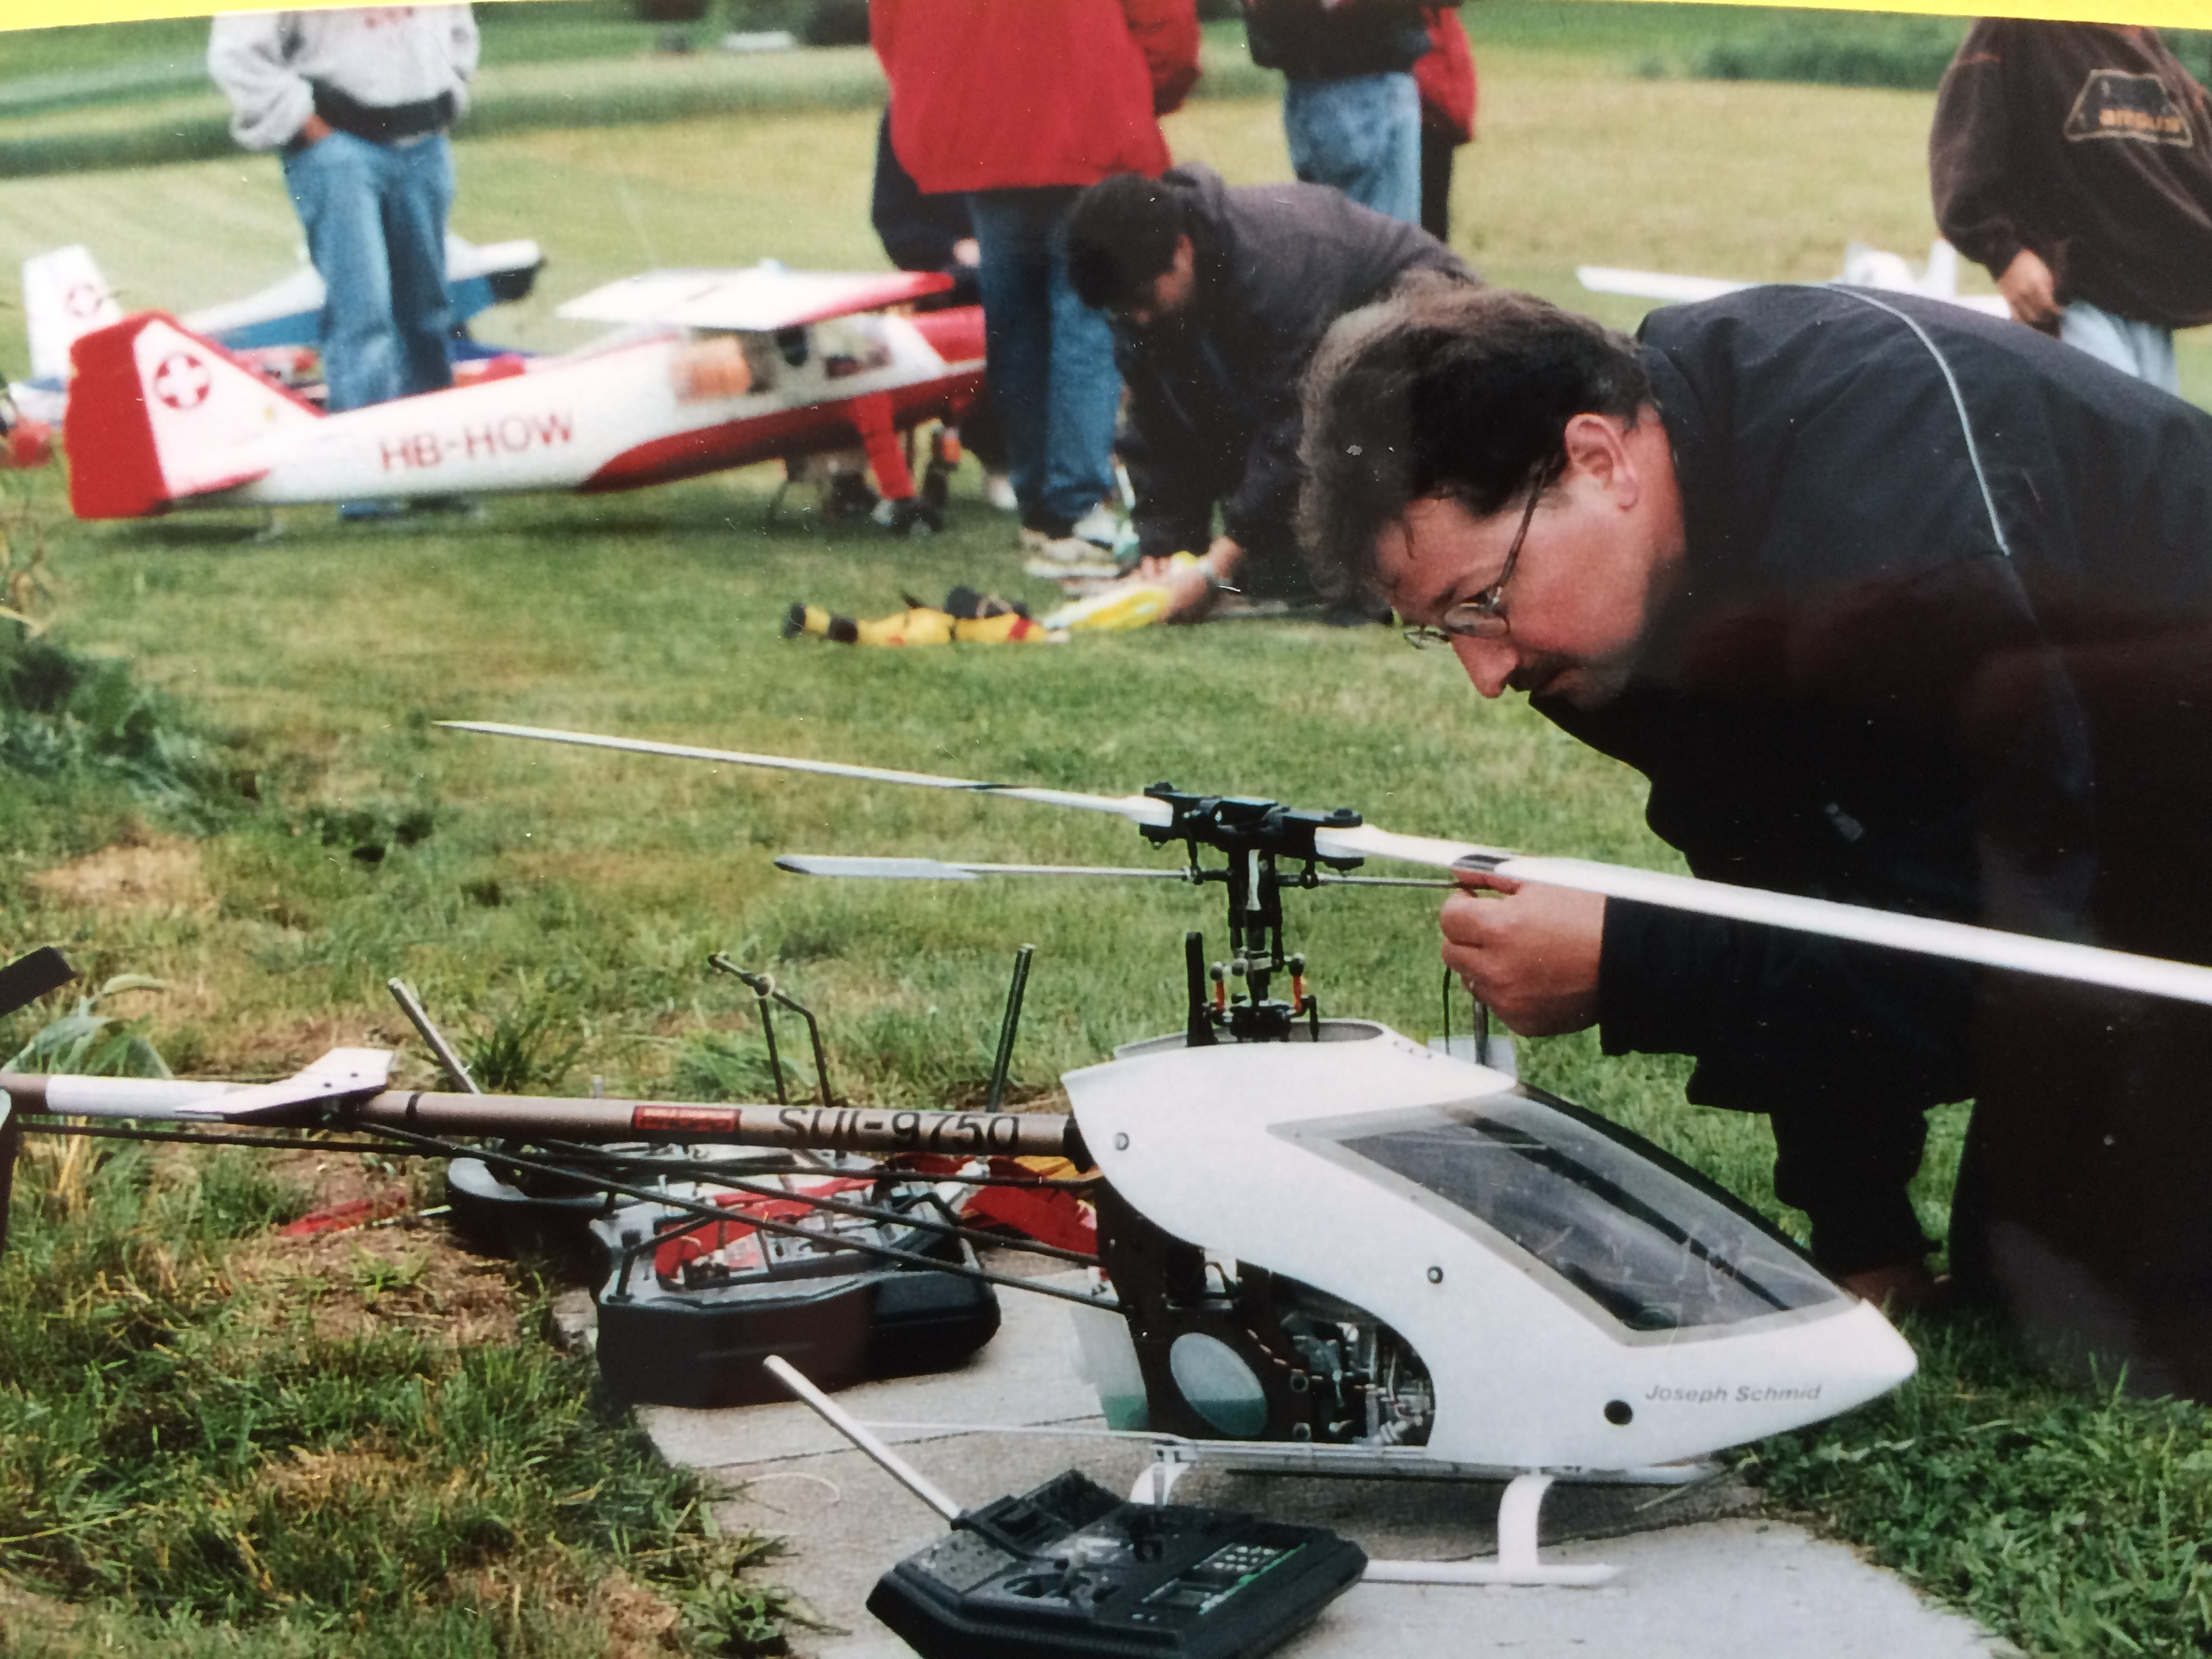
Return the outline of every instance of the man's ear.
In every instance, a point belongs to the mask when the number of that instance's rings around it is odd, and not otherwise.
[[[1563,444],[1569,477],[1582,475],[1608,495],[1613,506],[1623,510],[1634,507],[1641,494],[1642,481],[1626,441],[1626,424],[1615,417],[1593,411],[1571,416],[1563,430]]]

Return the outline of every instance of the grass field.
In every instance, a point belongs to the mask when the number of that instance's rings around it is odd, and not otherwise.
[[[1040,947],[1015,1069],[1027,1098],[1051,1099],[1057,1073],[1175,1023],[1182,930],[1221,921],[1186,894],[1111,887],[843,888],[775,874],[778,852],[939,853],[983,860],[1124,863],[1142,854],[1126,830],[1042,810],[493,743],[434,731],[439,717],[496,718],[1118,792],[1156,781],[1359,809],[1389,828],[1665,866],[1673,857],[1641,828],[1638,781],[1379,630],[1243,623],[1025,649],[866,653],[777,637],[795,597],[865,617],[963,581],[1042,600],[965,476],[949,533],[921,544],[820,526],[802,506],[767,522],[774,473],[762,469],[620,499],[499,501],[465,531],[339,532],[325,510],[287,510],[272,541],[246,516],[79,527],[48,476],[4,520],[19,560],[43,538],[58,591],[55,634],[75,651],[119,658],[205,745],[195,793],[162,805],[88,766],[0,788],[0,951],[58,942],[92,977],[150,973],[167,988],[114,998],[180,1071],[269,1077],[339,1042],[400,1042],[382,980],[404,973],[473,1042],[551,1027],[533,1066],[546,1087],[649,1092],[696,1082],[699,1040],[753,1041],[741,1003],[702,966],[710,949],[765,968],[822,1012],[839,1089],[865,1101],[940,1104],[980,1090],[1013,946]],[[371,1322],[271,1336],[248,1237],[307,1200],[269,1178],[123,1157],[89,1170],[36,1165],[1,1285],[0,1565],[0,1652],[564,1654],[614,1643],[625,1585],[663,1583],[700,1651],[744,1647],[733,1553],[682,1518],[691,1498],[590,1405],[586,1378],[532,1340],[526,1281],[503,1339],[478,1352]],[[1488,275],[1628,324],[1637,307],[1580,295],[1579,261],[1779,278],[1832,276],[1847,240],[1924,250],[1926,94],[1696,82],[1645,72],[1644,58],[1687,52],[1681,19],[1654,8],[1494,3],[1469,9],[1483,62],[1483,138],[1462,158],[1455,240]],[[2143,1405],[2042,1378],[1975,1331],[1923,1336],[1923,1377],[1885,1406],[1755,1452],[1770,1486],[2039,1653],[2196,1652],[2212,1632],[2212,1455],[2201,1410]],[[540,295],[481,331],[544,349],[578,337],[551,307],[599,282],[658,264],[880,264],[865,217],[873,112],[845,107],[481,135],[459,146],[459,230],[478,240],[535,235],[553,256]],[[87,240],[132,302],[184,308],[235,295],[287,269],[298,231],[270,161],[224,159],[0,181],[0,267],[61,239]],[[1323,1006],[1429,1034],[1440,1022],[1431,898],[1326,893],[1292,902]],[[1609,1061],[1577,1037],[1527,1046],[1535,1079],[1641,1129],[1774,1213],[1760,1122],[1683,1107],[1676,1061]],[[550,1555],[457,1522],[421,1555],[349,1578],[293,1553],[258,1580],[243,1562],[307,1513],[325,1556],[398,1528],[475,1455],[459,1494]],[[1175,150],[1253,181],[1287,172],[1272,103],[1215,98],[1171,118]],[[170,1462],[118,1440],[100,1398],[162,1383],[198,1404],[168,1418]],[[498,1397],[546,1418],[541,1437],[473,1419],[482,1438],[402,1437],[424,1401]],[[405,1250],[326,1269],[336,1306],[388,1304]],[[200,1574],[172,1576],[192,1504],[220,1510],[235,1536]],[[1938,1233],[1960,1115],[1946,1113],[1920,1193]],[[577,1458],[601,1458],[621,1479],[563,1509]],[[297,1469],[368,1471],[344,1510]],[[33,1638],[57,1598],[88,1604],[73,1636]],[[554,1609],[541,1628],[492,1616],[522,1589]],[[361,1376],[344,1399],[301,1389],[334,1365]],[[2212,380],[2194,341],[2184,366],[2200,397]]]

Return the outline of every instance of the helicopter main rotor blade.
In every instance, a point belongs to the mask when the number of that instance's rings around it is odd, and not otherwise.
[[[1030,876],[1158,879],[1189,882],[1188,870],[1120,866],[1066,866],[952,862],[922,858],[786,854],[774,860],[778,869],[804,875],[853,878],[974,880],[988,876]],[[1453,881],[1410,878],[1368,878],[1322,873],[1315,877],[1315,884],[1449,890],[1458,885]]]
[[[1323,858],[1382,858],[1457,872],[1484,872],[1671,908],[2021,972],[2212,1006],[2212,968],[1951,921],[1581,860],[1522,856],[1504,849],[1361,827],[1316,829],[1312,846]],[[485,722],[440,722],[457,730],[989,795],[1114,814],[1141,825],[1168,828],[1175,819],[1168,804],[1144,796],[1109,797],[951,779],[936,775]]]
[[[1172,823],[1172,810],[1164,803],[1142,796],[1108,797],[1065,791],[1011,786],[917,773],[543,728],[475,721],[440,721],[439,726],[455,730],[667,757],[994,796],[1115,815],[1141,825],[1164,827]]]
[[[2212,969],[2104,948],[2005,932],[1978,926],[1583,860],[1519,855],[1497,849],[1363,828],[1317,833],[1316,846],[1325,855],[1388,859],[1457,871],[1478,872],[1752,924],[1778,927],[2006,969],[2212,1006]]]

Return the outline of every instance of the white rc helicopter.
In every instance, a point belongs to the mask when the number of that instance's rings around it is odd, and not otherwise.
[[[599,341],[558,356],[503,360],[503,369],[449,389],[328,416],[163,313],[144,313],[76,338],[66,425],[72,507],[81,519],[137,518],[173,510],[370,500],[401,501],[541,490],[619,491],[765,460],[861,447],[876,474],[891,527],[906,532],[932,524],[935,511],[918,498],[900,434],[927,419],[955,419],[982,386],[981,307],[963,307],[905,317],[883,313],[951,286],[941,273],[820,274],[766,264],[738,270],[663,270],[613,283],[560,307],[560,316],[614,325]]]
[[[801,874],[968,881],[998,875],[1158,878],[1225,888],[1229,958],[1209,969],[1200,935],[1188,934],[1182,1028],[1066,1077],[1073,1115],[863,1109],[813,1107],[520,1099],[388,1090],[389,1054],[343,1050],[277,1085],[0,1077],[19,1114],[181,1121],[262,1133],[290,1124],[353,1130],[378,1145],[575,1177],[578,1142],[684,1139],[878,1158],[888,1178],[915,1154],[969,1159],[951,1180],[977,1180],[988,1156],[1060,1155],[1099,1171],[1093,1292],[965,1269],[993,1283],[1077,1301],[1088,1370],[1110,1425],[1143,1436],[1156,1453],[1139,1492],[1163,1503],[1180,1472],[1200,1460],[1273,1472],[1508,1478],[1494,1563],[1394,1565],[1388,1575],[1421,1582],[1595,1583],[1612,1571],[1538,1559],[1537,1513],[1554,1479],[1681,1485],[1702,1476],[1705,1455],[1850,1410],[1912,1375],[1914,1353],[1877,1310],[1825,1278],[1790,1242],[1723,1192],[1632,1133],[1493,1069],[1355,1018],[1322,1018],[1283,939],[1285,892],[1327,884],[1410,884],[1347,873],[1370,857],[1449,872],[1480,871],[1748,921],[2212,1005],[2212,969],[1654,872],[1386,832],[1347,809],[1321,812],[1157,787],[1118,798],[509,725],[448,722],[467,732],[1014,799],[1120,817],[1183,855],[1176,868],[1068,868],[902,859],[787,856],[778,865]],[[619,1172],[591,1183],[714,1221],[731,1212],[625,1183]],[[454,1135],[501,1136],[506,1151],[455,1146]]]

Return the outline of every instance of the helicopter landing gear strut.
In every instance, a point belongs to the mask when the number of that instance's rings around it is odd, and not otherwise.
[[[1368,1583],[1463,1585],[1519,1585],[1586,1588],[1606,1584],[1618,1577],[1620,1568],[1607,1564],[1546,1564],[1539,1555],[1538,1518],[1544,1497],[1554,1480],[1549,1474],[1529,1472],[1514,1477],[1501,1497],[1497,1526],[1498,1552],[1494,1559],[1470,1561],[1414,1561],[1370,1559],[1362,1580]]]
[[[1510,1585],[1590,1588],[1611,1583],[1621,1569],[1607,1564],[1547,1564],[1540,1557],[1538,1522],[1542,1503],[1555,1477],[1540,1472],[1525,1472],[1512,1478],[1501,1497],[1497,1525],[1498,1554],[1489,1560],[1441,1561],[1370,1559],[1362,1582],[1379,1583],[1457,1585]],[[1130,1492],[1130,1502],[1154,1504],[1169,1504],[1175,1486],[1198,1461],[1179,1444],[1156,1444],[1152,1460],[1139,1475]]]

